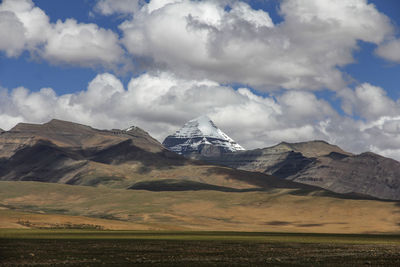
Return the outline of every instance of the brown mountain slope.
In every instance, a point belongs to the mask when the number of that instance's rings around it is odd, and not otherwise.
[[[289,143],[284,143],[268,148],[225,154],[220,157],[203,157],[202,160],[215,164],[222,165],[244,170],[261,172],[294,181],[320,187],[331,190],[338,193],[354,193],[384,199],[400,200],[400,163],[392,159],[386,158],[373,153],[365,153],[358,155],[354,155],[344,151],[338,147],[327,143],[323,141],[314,141],[291,144]]]
[[[113,130],[111,131],[94,129],[88,126],[70,122],[58,120],[53,120],[44,124],[33,124],[21,123],[2,135],[0,141],[1,149],[0,156],[4,155],[4,152],[11,152],[23,145],[31,145],[39,140],[50,141],[59,147],[64,147],[82,149],[90,148],[93,150],[97,149],[100,150],[128,139],[132,141],[134,145],[144,150],[151,152],[160,152],[164,149],[160,144],[147,133],[139,128],[136,127],[130,131]]]
[[[295,181],[322,187],[340,193],[344,193],[355,192],[379,198],[386,199],[400,200],[400,162],[380,156],[370,152],[360,154],[342,158],[332,157],[332,154],[327,156],[321,157],[299,173],[288,178]]]
[[[203,163],[187,159],[167,150],[163,146],[144,131],[136,127],[131,127],[129,131],[119,130],[98,130],[84,125],[58,120],[53,120],[48,123],[39,125],[35,124],[19,124],[9,131],[0,135],[0,180],[17,181],[34,181],[93,186],[107,186],[117,188],[138,188],[156,191],[168,191],[172,188],[178,188],[184,190],[210,189],[220,191],[265,190],[278,187],[289,188],[301,188],[313,191],[312,187],[280,179],[263,174],[236,170],[224,167],[210,166]]]
[[[306,157],[310,158],[311,157],[318,157],[328,155],[331,153],[337,153],[345,155],[352,155],[352,154],[343,150],[339,147],[320,140],[316,140],[316,141],[309,142],[289,143],[283,142],[275,147],[286,147],[290,151],[294,151],[299,152]]]
[[[296,144],[284,143],[284,142],[272,147],[267,148],[243,151],[232,153],[226,153],[218,157],[205,157],[199,158],[202,160],[239,169],[253,171],[262,172],[275,175],[284,178],[297,173],[315,160],[316,157],[330,154],[332,152],[345,155],[351,155],[338,147],[331,145],[323,141],[312,141],[314,142],[294,143]]]

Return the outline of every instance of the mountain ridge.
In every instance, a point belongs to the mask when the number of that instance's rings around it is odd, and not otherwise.
[[[260,172],[301,183],[307,184],[330,190],[337,193],[353,193],[367,195],[381,199],[385,199],[400,200],[400,162],[393,159],[387,158],[371,152],[365,152],[357,155],[344,151],[339,147],[320,140],[306,142],[292,143],[283,142],[272,147],[229,153],[213,157],[202,157],[199,159],[212,164],[226,166],[243,170]]]
[[[31,124],[21,123],[0,136],[0,180],[13,181],[31,181],[61,183],[73,185],[104,186],[119,188],[128,188],[138,183],[154,185],[154,181],[177,179],[190,191],[190,186],[197,187],[224,190],[264,190],[274,188],[292,188],[318,190],[313,187],[279,179],[265,174],[249,172],[211,165],[186,158],[168,150],[146,132],[138,127],[130,127],[125,130],[100,130],[80,124],[58,120],[53,120],[43,124]]]
[[[367,152],[357,155],[348,152],[323,140],[310,141],[294,143],[282,142],[276,145],[260,149],[246,150],[235,150],[216,153],[212,152],[205,153],[201,150],[216,150],[212,145],[194,149],[187,154],[186,147],[174,146],[172,150],[190,158],[194,158],[214,165],[225,166],[246,171],[259,172],[285,179],[326,189],[341,194],[353,194],[366,195],[374,198],[394,200],[400,200],[400,162],[376,154],[371,152]],[[171,145],[166,147],[171,149]]]
[[[128,188],[138,183],[154,185],[153,181],[164,181],[170,179],[180,179],[188,190],[188,184],[198,188],[232,188],[232,190],[264,190],[275,187],[284,188],[322,188],[339,194],[362,195],[379,199],[400,200],[400,162],[380,156],[370,152],[357,155],[344,151],[339,147],[320,140],[296,143],[282,142],[274,146],[261,149],[213,153],[214,145],[202,147],[207,153],[197,151],[193,161],[193,152],[183,156],[170,151],[145,131],[135,126],[130,127],[125,130],[99,130],[85,125],[59,120],[52,120],[43,124],[33,124],[21,123],[0,135],[0,180],[53,182],[80,185],[98,186],[102,185],[120,188]]]

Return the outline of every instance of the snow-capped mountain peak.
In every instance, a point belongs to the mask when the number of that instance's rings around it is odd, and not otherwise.
[[[173,134],[169,136],[164,140],[163,144],[169,149],[180,154],[202,153],[203,147],[210,146],[217,148],[217,151],[222,153],[239,151],[240,150],[245,150],[231,138],[218,128],[208,116],[204,115],[191,120],[184,124],[184,126]]]
[[[178,137],[186,137],[188,138],[201,136],[208,137],[220,138],[224,138],[225,137],[221,135],[222,131],[218,129],[218,128],[209,117],[204,115],[197,118],[191,120],[184,124],[185,125],[174,134],[174,135]]]

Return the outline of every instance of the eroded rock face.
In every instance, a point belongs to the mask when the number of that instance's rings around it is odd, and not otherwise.
[[[327,143],[323,141],[313,141],[293,144],[288,143],[284,143],[268,148],[223,154],[215,157],[203,157],[202,160],[218,165],[222,165],[244,170],[261,172],[282,178],[327,189],[339,193],[354,193],[383,199],[400,200],[400,162],[371,153],[365,153],[358,155],[354,155],[343,150],[336,146]]]

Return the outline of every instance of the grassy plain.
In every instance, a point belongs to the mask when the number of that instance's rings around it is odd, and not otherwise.
[[[398,266],[400,262],[400,236],[388,235],[354,235],[332,234],[267,233],[255,232],[203,232],[139,231],[60,230],[13,230],[1,229],[0,234],[0,266],[37,265],[52,265],[93,266],[114,264],[118,266],[138,264],[146,266],[246,266],[253,265],[288,266],[319,266],[360,266],[364,265],[383,266]]]
[[[209,191],[152,192],[141,190],[126,190],[101,187],[75,186],[33,182],[0,182],[0,228],[92,228],[116,230],[176,230],[281,232],[334,233],[383,233],[400,234],[400,206],[398,202],[344,199],[328,196],[322,196],[317,193],[300,194],[294,189],[276,189],[264,192],[244,192],[240,193]]]
[[[275,189],[263,192],[228,192],[206,191],[152,192],[141,190],[128,190],[31,182],[0,182],[0,266],[48,265],[87,266],[112,265],[119,266],[139,264],[143,266],[258,266],[262,265],[277,266],[361,266],[365,265],[382,266],[400,266],[400,202],[340,198],[322,194],[318,191],[305,193],[295,189]]]

